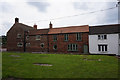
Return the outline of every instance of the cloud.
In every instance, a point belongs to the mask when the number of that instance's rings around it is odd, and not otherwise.
[[[103,11],[104,15],[103,16],[99,16],[97,17],[98,19],[97,23],[104,23],[102,24],[108,23],[113,24],[118,22],[118,8],[113,8],[115,9],[107,10],[104,12]],[[115,7],[116,3],[117,2],[107,2],[106,5],[106,10],[108,8]]]
[[[1,30],[0,34],[2,35],[6,35],[7,31],[11,28],[9,27],[13,25],[14,24],[7,22],[2,22],[2,24],[0,26],[0,32]]]
[[[13,11],[13,6],[11,5],[7,2],[0,2],[0,10],[2,13],[9,12],[7,13],[12,13]]]
[[[88,10],[90,8],[88,7],[86,2],[81,2],[83,3],[79,2],[73,2],[73,7],[76,9]]]
[[[40,12],[46,12],[47,11],[47,7],[51,5],[47,2],[27,2],[28,4],[33,6],[37,8]]]

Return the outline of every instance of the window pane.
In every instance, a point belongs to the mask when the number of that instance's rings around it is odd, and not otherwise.
[[[68,34],[65,34],[64,36],[64,40],[67,41],[68,39]]]
[[[57,46],[56,43],[53,47],[54,50],[57,50]]]
[[[73,44],[73,51],[75,51],[76,46],[77,45]]]
[[[107,51],[107,45],[105,45],[105,51]]]
[[[98,51],[101,51],[100,45],[98,45]]]
[[[53,40],[56,41],[57,39],[57,35],[53,35]]]
[[[81,39],[81,33],[77,33],[76,36],[76,38],[79,42]]]
[[[107,39],[107,35],[104,35],[104,39]]]

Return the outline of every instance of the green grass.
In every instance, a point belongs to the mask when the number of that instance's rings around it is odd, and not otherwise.
[[[113,56],[101,55],[79,55],[61,54],[41,54],[23,53],[11,53],[5,52],[3,53],[2,54],[2,77],[5,78],[9,77],[10,76],[20,78],[117,78],[118,76],[118,59]],[[33,65],[33,63],[48,63],[54,65],[52,66],[45,66]],[[13,57],[9,55],[18,55],[21,57]],[[95,59],[95,60],[82,60],[86,57],[88,59]],[[101,59],[101,61],[96,61],[96,58],[97,59]]]

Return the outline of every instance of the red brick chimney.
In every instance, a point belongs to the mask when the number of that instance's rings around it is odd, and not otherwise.
[[[52,29],[52,24],[50,20],[49,28]]]
[[[35,28],[33,29],[37,29],[37,25],[35,23],[33,27]]]
[[[19,23],[19,18],[16,17],[15,19],[15,23]]]

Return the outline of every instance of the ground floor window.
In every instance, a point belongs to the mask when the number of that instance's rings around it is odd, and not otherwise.
[[[68,51],[78,51],[78,45],[76,44],[69,44],[68,47]]]
[[[17,45],[19,47],[23,47],[23,43],[22,42],[18,42]]]
[[[102,44],[98,45],[98,51],[103,52],[109,51],[108,50],[108,45],[100,45]]]
[[[44,48],[44,43],[42,43],[40,44],[41,48]]]
[[[26,46],[29,47],[30,45],[30,43],[26,43]]]
[[[57,46],[56,43],[53,47],[54,50],[57,50]]]

